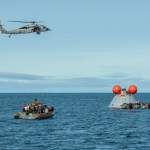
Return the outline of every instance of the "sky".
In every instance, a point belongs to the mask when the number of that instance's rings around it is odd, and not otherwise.
[[[9,30],[19,28],[26,24],[7,22],[12,20],[43,21],[39,22],[52,30],[38,35],[35,33],[30,34],[12,35],[10,39],[7,34],[0,34],[0,93],[38,92],[57,93],[66,93],[75,92],[79,93],[86,92],[111,93],[114,85],[119,85],[123,88],[127,88],[134,83],[138,88],[138,92],[150,92],[150,71],[149,67],[150,61],[150,1],[148,0],[95,0],[43,0],[45,1],[27,0],[23,1],[17,0],[0,0],[0,19],[5,29]]]

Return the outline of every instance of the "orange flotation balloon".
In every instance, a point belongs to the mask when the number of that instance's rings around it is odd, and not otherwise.
[[[131,85],[130,87],[129,85],[128,92],[131,94],[135,94],[137,91],[137,87],[135,85]]]
[[[121,87],[119,85],[115,85],[112,90],[114,94],[118,94],[121,90]]]

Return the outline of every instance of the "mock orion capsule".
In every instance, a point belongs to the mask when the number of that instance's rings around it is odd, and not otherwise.
[[[134,85],[129,86],[128,90],[125,89],[127,88],[121,88],[121,87],[120,85],[117,85],[113,86],[112,90],[115,95],[108,107],[113,108],[122,108],[122,105],[125,104],[135,103],[138,101],[133,97],[133,93],[134,95],[137,91],[137,87]]]

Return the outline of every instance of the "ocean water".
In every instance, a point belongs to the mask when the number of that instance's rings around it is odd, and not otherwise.
[[[36,150],[34,149],[43,150],[99,150],[103,149],[119,150],[117,149],[137,150],[150,149],[150,110],[131,110],[109,109],[108,106],[110,102],[113,97],[113,94],[102,93],[98,94],[40,94],[8,94],[0,94],[0,150]],[[31,103],[35,98],[39,99],[43,104],[46,104],[55,108],[55,114],[53,118],[42,120],[29,120],[13,119],[13,113],[17,111],[22,111],[23,104],[27,102]],[[143,93],[137,94],[134,96],[139,100],[150,102],[150,94]]]

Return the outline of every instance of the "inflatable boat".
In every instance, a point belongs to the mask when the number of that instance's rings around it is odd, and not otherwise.
[[[52,110],[51,112],[45,113],[36,113],[38,114],[32,113],[28,113],[28,114],[25,112],[15,112],[14,114],[14,118],[17,119],[45,119],[53,117],[54,113]]]

